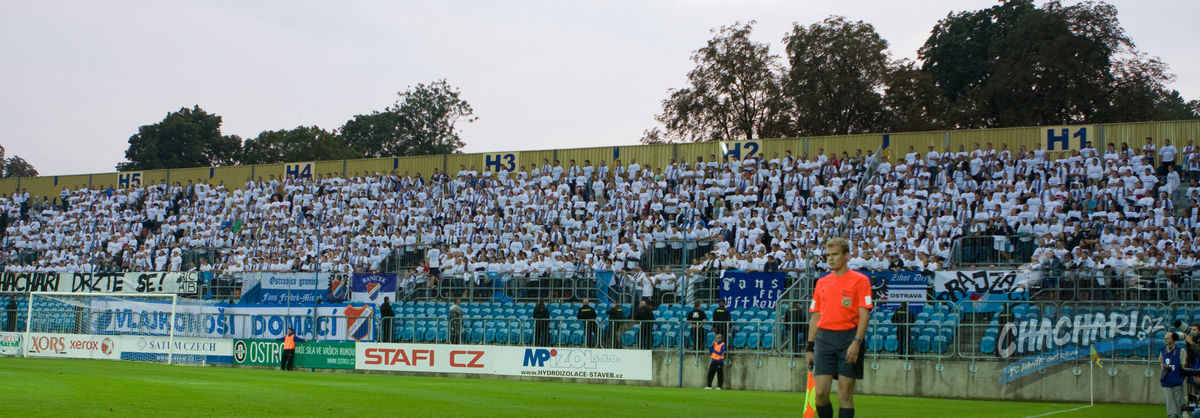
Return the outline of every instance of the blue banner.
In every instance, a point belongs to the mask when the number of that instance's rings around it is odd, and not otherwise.
[[[726,307],[732,309],[751,308],[774,309],[777,302],[785,289],[786,279],[786,272],[752,272],[727,270],[722,272],[719,290],[719,297],[725,301]]]
[[[373,305],[377,305],[383,302],[384,298],[394,295],[397,289],[397,278],[396,274],[367,274],[357,273],[353,275],[351,289],[352,294],[351,301],[361,303],[368,303]]]
[[[920,271],[897,271],[885,270],[883,271],[859,271],[870,278],[872,289],[872,296],[875,302],[875,307],[873,311],[890,313],[899,308],[901,303],[908,302],[910,311],[916,314],[921,312],[928,297],[929,278]]]
[[[609,290],[609,283],[613,280],[614,272],[610,270],[598,270],[594,272],[596,277],[597,301],[598,304],[608,304],[609,300],[608,296]]]

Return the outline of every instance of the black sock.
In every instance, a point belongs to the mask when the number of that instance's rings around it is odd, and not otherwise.
[[[821,406],[816,406],[816,410],[818,418],[833,418],[832,404],[828,404]]]
[[[854,408],[839,408],[838,418],[853,418],[854,416]]]

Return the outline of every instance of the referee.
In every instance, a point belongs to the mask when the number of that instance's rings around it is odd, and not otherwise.
[[[808,335],[806,360],[814,374],[816,411],[820,418],[833,418],[833,412],[829,397],[831,385],[836,375],[839,381],[839,418],[852,418],[854,414],[853,394],[856,380],[863,378],[864,338],[868,327],[869,310],[873,308],[870,281],[865,275],[848,269],[849,243],[844,238],[835,238],[825,242],[826,260],[832,272],[817,281],[809,311],[811,315]]]

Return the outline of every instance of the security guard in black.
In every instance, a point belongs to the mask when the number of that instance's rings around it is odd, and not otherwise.
[[[695,302],[693,311],[688,314],[687,319],[691,327],[691,336],[692,346],[698,349],[704,346],[704,333],[702,325],[707,320],[707,316],[701,309],[701,305],[699,302]]]
[[[615,304],[614,302],[606,312],[608,319],[608,323],[602,343],[605,347],[611,348],[615,348],[619,347],[615,339],[618,334],[618,328],[622,326],[622,321],[626,319],[623,309],[620,304]]]
[[[598,323],[596,322],[597,314],[594,308],[590,305],[590,301],[588,299],[584,299],[582,305],[577,312],[577,319],[584,322],[585,334],[588,347],[594,348],[596,344],[596,340],[598,329]]]

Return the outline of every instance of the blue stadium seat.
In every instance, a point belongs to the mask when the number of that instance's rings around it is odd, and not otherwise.
[[[769,334],[763,336],[761,344],[762,348],[767,349],[774,349],[774,336]]]
[[[733,339],[733,346],[736,348],[745,348],[747,343],[747,338],[746,333],[736,333]]]
[[[664,344],[667,347],[675,347],[678,340],[679,334],[674,331],[668,331],[663,334]]]
[[[886,335],[884,343],[884,350],[890,352],[894,352],[898,350],[898,339],[895,333]]]
[[[980,349],[981,353],[989,355],[994,353],[996,346],[996,337],[990,336],[985,335],[981,340],[980,345]]]
[[[635,332],[631,331],[626,331],[621,338],[622,345],[626,347],[630,347],[635,345],[637,341],[637,336]]]
[[[652,347],[659,347],[663,345],[663,337],[662,332],[658,331],[652,333]]]
[[[868,346],[868,351],[876,352],[880,351],[883,347],[885,338],[883,334],[879,333],[871,334],[867,344]]]
[[[747,338],[746,344],[747,348],[752,349],[757,349],[759,345],[761,339],[761,335],[756,332],[755,333],[751,333],[747,335],[746,340]]]
[[[575,330],[570,332],[570,344],[578,346],[579,345],[583,345],[585,336],[583,331],[579,330]]]
[[[928,334],[924,334],[917,337],[916,350],[921,353],[929,353],[932,349],[932,336]]]

